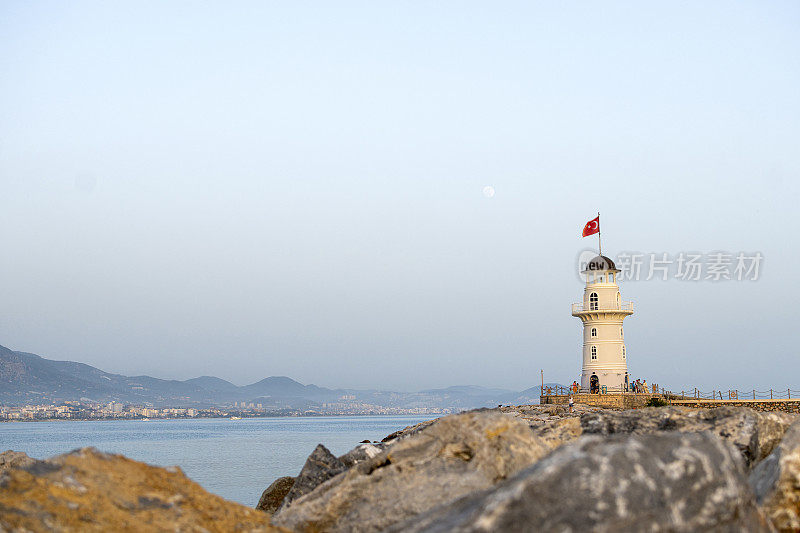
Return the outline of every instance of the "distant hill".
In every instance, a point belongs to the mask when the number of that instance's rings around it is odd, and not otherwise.
[[[97,401],[109,401],[114,400],[135,403],[150,403],[162,405],[181,403],[200,403],[213,404],[216,399],[214,392],[187,381],[164,380],[147,376],[135,376],[131,377],[105,372],[86,364],[68,361],[53,361],[34,354],[13,351],[0,345],[0,402],[7,404],[38,403],[49,401],[78,400],[85,398]]]
[[[306,398],[320,397],[329,398],[334,391],[313,385],[303,385],[293,379],[283,376],[276,376],[274,377],[268,377],[258,382],[242,387],[242,388],[249,396],[274,397],[281,397],[294,396]]]
[[[325,403],[347,401],[385,407],[400,407],[404,408],[427,407],[461,409],[538,402],[540,386],[520,392],[476,386],[459,386],[408,393],[373,390],[332,389],[311,385],[305,385],[285,376],[268,377],[249,385],[239,386],[217,377],[203,376],[186,380],[167,380],[146,376],[127,376],[105,372],[84,363],[46,359],[34,354],[16,351],[0,346],[0,404],[11,405],[36,404],[85,399],[102,403],[113,401],[136,404],[173,407],[190,406],[205,407],[227,405],[237,402],[260,403],[267,409],[303,409],[316,408]]]
[[[211,392],[227,393],[236,391],[238,387],[232,383],[220,378],[211,376],[203,376],[186,380],[185,383],[197,386]]]
[[[520,405],[523,405],[533,403],[538,403],[542,390],[542,385],[538,386],[535,386],[520,392],[513,402],[509,403]],[[554,388],[563,387],[563,385],[553,382],[549,383],[545,383],[543,387],[552,389]]]

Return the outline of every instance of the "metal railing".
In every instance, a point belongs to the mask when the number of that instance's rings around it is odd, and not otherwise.
[[[558,395],[581,394],[591,394],[591,389],[587,387],[578,387],[577,391],[572,387],[561,386],[545,387],[541,396]],[[601,386],[599,388],[597,394],[658,394],[657,390],[650,391],[651,387],[648,387],[648,391],[644,391],[644,389],[637,391],[631,386],[626,390],[623,384],[615,387]]]
[[[691,400],[695,399],[704,400],[759,400],[800,399],[800,390],[794,390],[789,388],[760,390],[755,389],[745,390],[740,390],[736,389],[704,391],[696,388],[688,388],[679,392],[675,391],[664,391],[665,394],[677,400]]]
[[[618,304],[614,304],[610,306],[590,303],[589,304],[581,303],[576,303],[572,304],[572,313],[580,312],[601,311],[633,311],[633,301],[623,301]]]
[[[705,400],[709,401],[718,400],[776,400],[785,399],[800,400],[800,390],[787,389],[749,390],[739,390],[735,389],[704,391],[697,388],[689,388],[679,391],[668,390],[657,385],[648,387],[647,391],[634,392],[632,384],[627,391],[622,387],[602,387],[599,394],[659,394],[670,400]],[[576,393],[572,387],[560,386],[556,387],[545,387],[542,392],[542,396],[557,395],[567,395]],[[577,393],[582,394],[590,393],[590,389],[581,387]]]

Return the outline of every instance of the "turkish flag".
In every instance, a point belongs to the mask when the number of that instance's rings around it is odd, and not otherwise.
[[[582,237],[584,237],[595,234],[599,232],[599,214],[597,217],[587,222],[582,232]]]

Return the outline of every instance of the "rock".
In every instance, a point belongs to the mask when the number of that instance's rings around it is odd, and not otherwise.
[[[490,531],[518,532],[557,531],[671,531],[675,532],[714,531],[770,531],[770,526],[756,505],[754,497],[746,481],[743,458],[734,447],[710,432],[696,433],[671,432],[654,435],[585,436],[556,450],[549,456],[501,484],[396,525],[390,532],[467,532]]]
[[[550,448],[534,435],[526,422],[494,410],[482,410],[441,418],[412,435],[400,438],[376,457],[364,461],[344,473],[329,480],[274,515],[273,524],[295,531],[379,531],[434,507],[478,490],[489,487],[530,465],[548,452]]]
[[[625,411],[613,411],[607,410],[581,415],[581,423],[584,434],[597,434],[608,435],[618,433],[644,434],[659,431],[697,432],[707,430],[717,434],[732,443],[739,449],[746,461],[747,465],[751,466],[766,457],[780,441],[784,433],[795,419],[795,415],[778,412],[759,412],[746,408],[725,406],[713,409],[694,409],[677,407],[649,408]]]
[[[278,510],[294,484],[296,478],[290,477],[280,477],[273,482],[268,488],[264,490],[256,507],[257,510],[266,512],[272,514]]]
[[[347,469],[351,468],[357,464],[372,458],[380,454],[385,447],[385,444],[379,444],[363,443],[338,458]]]
[[[786,433],[782,441],[768,457],[756,465],[752,471],[749,478],[750,484],[754,491],[758,502],[774,526],[781,531],[800,531],[800,422],[795,422]]]
[[[323,445],[319,444],[307,459],[301,471],[295,480],[292,487],[283,500],[283,507],[288,506],[294,500],[304,495],[309,493],[322,483],[340,473],[344,472],[347,468],[344,463],[336,457]]]
[[[288,506],[293,500],[312,491],[318,486],[327,480],[362,462],[379,455],[385,445],[380,443],[374,445],[368,442],[359,444],[356,448],[337,458],[324,445],[319,444],[307,459],[298,477],[282,477],[273,482],[263,493],[256,508],[272,513],[276,512],[282,505]]]
[[[570,417],[577,417],[583,413],[601,411],[601,408],[590,406],[583,404],[574,404],[572,413],[570,413],[568,405],[562,404],[546,404],[544,405],[528,405],[506,406],[499,409],[503,412],[507,412],[528,420],[535,421],[549,420]]]
[[[10,450],[0,453],[0,473],[11,468],[28,466],[36,462],[36,459],[33,459],[23,452],[19,452]]]
[[[583,432],[580,420],[581,413],[596,412],[598,408],[576,404],[571,414],[567,405],[524,405],[503,407],[500,411],[507,413],[527,421],[536,436],[540,438],[549,448],[553,449],[580,436]]]
[[[383,438],[381,442],[385,443],[389,443],[399,439],[408,437],[418,433],[435,423],[439,419],[435,419],[418,423],[414,425],[406,427],[400,430],[394,432]]]
[[[565,443],[573,440],[579,437],[582,433],[582,427],[579,419],[575,417],[559,419],[544,422],[537,425],[532,426],[534,434],[541,439],[543,443],[551,449],[555,449]]]
[[[280,531],[268,524],[268,515],[208,493],[188,478],[177,468],[158,468],[117,455],[104,454],[89,447],[46,460],[38,461],[24,468],[13,468],[0,473],[0,531],[63,532],[106,531]]]
[[[359,444],[356,448],[337,458],[333,456],[325,446],[319,444],[309,457],[297,478],[291,477],[282,477],[277,479],[263,492],[256,509],[272,513],[276,512],[284,503],[288,506],[291,501],[309,492],[328,479],[362,462],[372,458],[380,454],[385,445],[381,443],[373,444],[366,441]]]

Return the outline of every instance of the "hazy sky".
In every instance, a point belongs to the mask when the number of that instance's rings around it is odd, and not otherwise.
[[[578,236],[585,222],[601,210],[604,252],[759,251],[765,256],[758,282],[631,281],[622,285],[623,299],[635,300],[636,312],[626,323],[629,368],[633,376],[676,388],[800,388],[800,341],[798,337],[800,184],[800,2],[206,2],[6,2],[0,8],[0,344],[52,358],[82,361],[113,372],[183,378],[212,373],[241,385],[274,374],[320,385],[411,390],[462,383],[525,389],[541,379],[571,382],[580,372],[581,326],[569,308],[583,293],[574,265],[579,252],[597,241]]]

